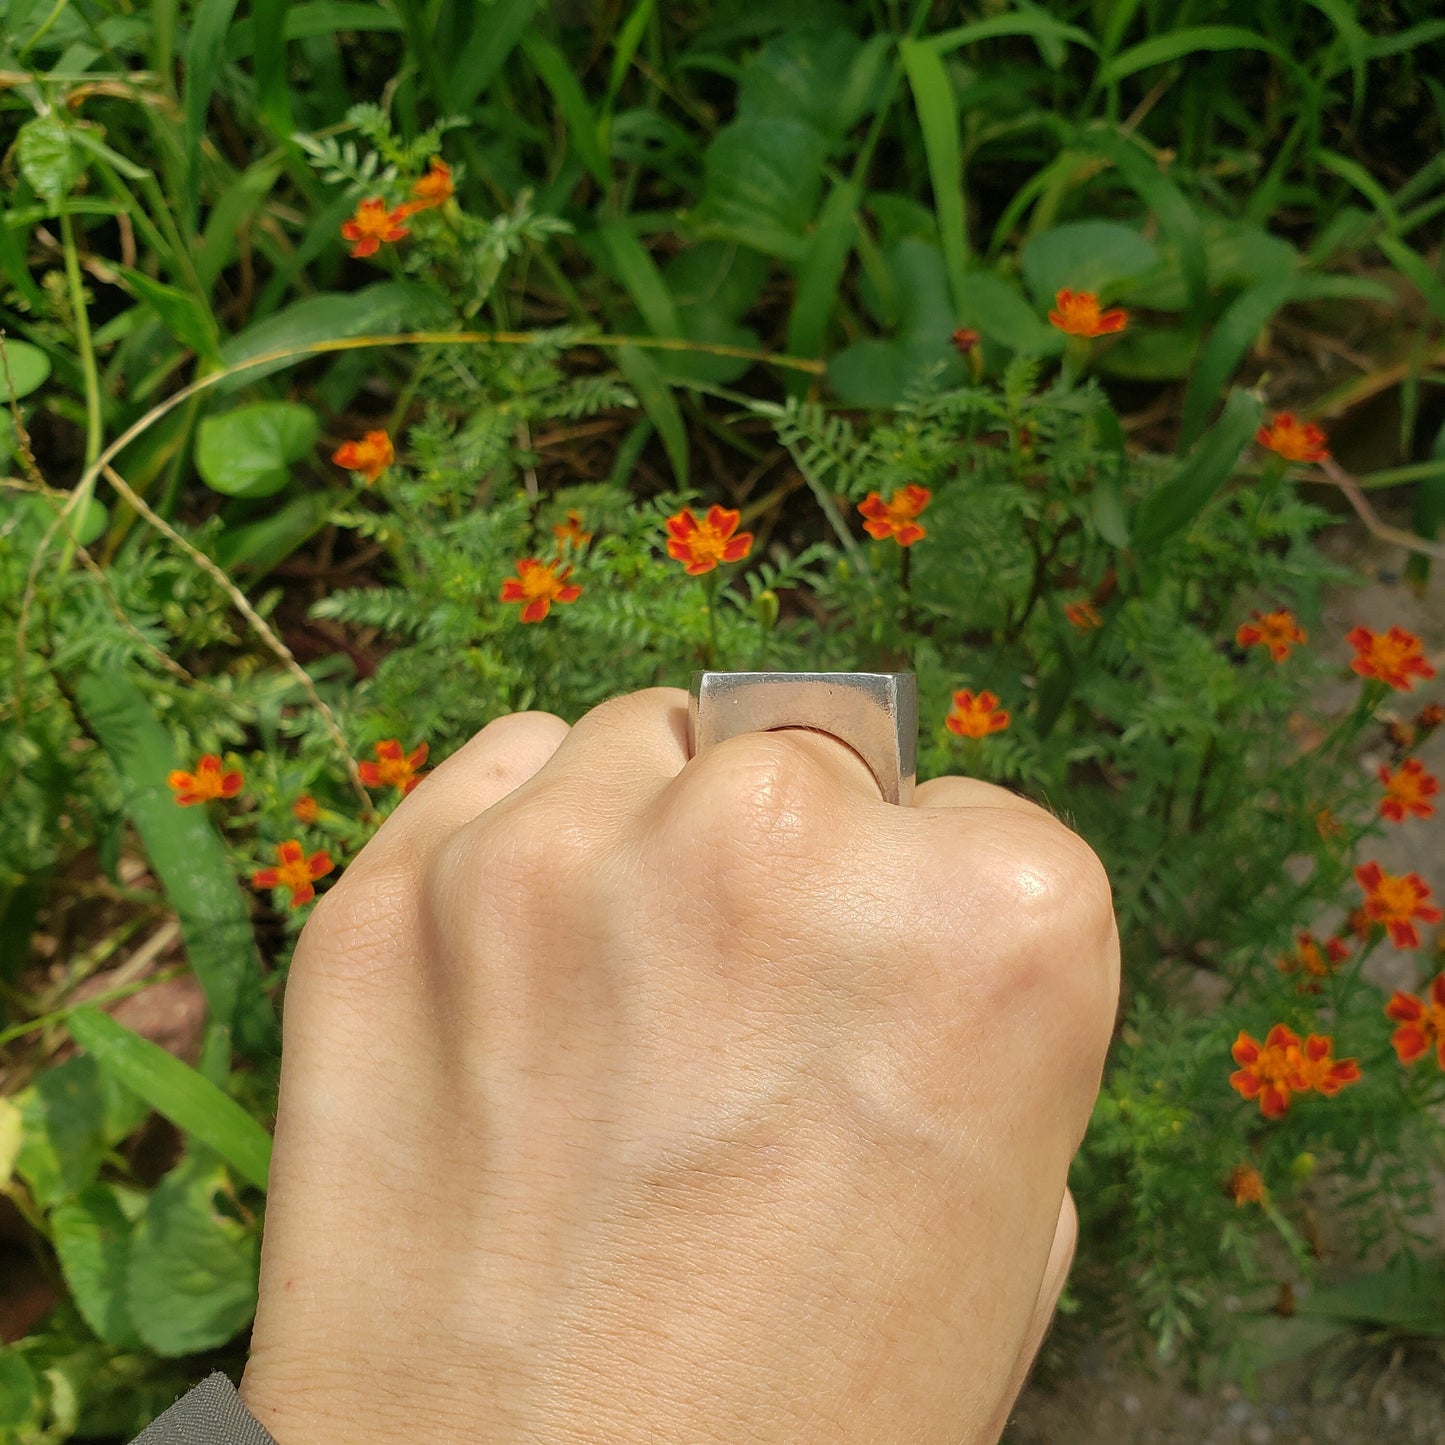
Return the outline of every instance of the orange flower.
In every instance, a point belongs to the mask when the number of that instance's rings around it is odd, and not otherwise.
[[[1301,971],[1313,977],[1321,978],[1330,976],[1334,971],[1334,966],[1348,958],[1349,950],[1341,938],[1331,938],[1326,942],[1323,953],[1313,934],[1309,932],[1299,932],[1297,936],[1296,948],[1290,953],[1280,958],[1277,965],[1280,971],[1287,973]]]
[[[304,824],[315,824],[319,817],[319,806],[312,795],[302,795],[292,806],[293,815]]]
[[[953,693],[953,707],[945,719],[945,726],[957,735],[978,740],[1008,727],[1010,720],[1009,711],[998,709],[999,698],[989,690],[982,691],[976,697],[972,691],[966,689]]]
[[[1396,690],[1409,691],[1413,686],[1411,674],[1428,679],[1435,676],[1435,669],[1427,663],[1421,654],[1421,639],[1398,626],[1392,626],[1387,633],[1378,634],[1362,626],[1357,626],[1345,638],[1358,653],[1351,663],[1352,670],[1363,677],[1380,679]]]
[[[1292,1081],[1297,1078],[1297,1060],[1301,1039],[1284,1024],[1275,1024],[1262,1045],[1242,1029],[1231,1049],[1233,1060],[1242,1067],[1230,1076],[1230,1085],[1247,1100],[1259,1099],[1262,1116],[1268,1118],[1281,1116],[1288,1110],[1290,1090],[1297,1087]]]
[[[568,545],[578,551],[592,539],[592,534],[582,530],[582,517],[579,511],[568,509],[565,524],[554,524],[552,530],[559,543]]]
[[[1379,780],[1385,784],[1387,792],[1378,809],[1382,816],[1395,822],[1404,822],[1407,812],[1423,818],[1433,815],[1435,806],[1424,800],[1439,793],[1439,780],[1427,771],[1418,759],[1413,757],[1406,760],[1393,776],[1388,764],[1382,764],[1378,771]]]
[[[1414,721],[1417,728],[1427,735],[1439,727],[1445,720],[1445,707],[1438,703],[1432,703],[1424,706],[1417,715]]]
[[[1270,425],[1260,427],[1256,433],[1256,442],[1288,460],[1305,463],[1319,463],[1331,455],[1325,446],[1326,436],[1322,429],[1312,423],[1299,423],[1292,412],[1276,413]]]
[[[1356,1059],[1335,1060],[1332,1056],[1332,1040],[1327,1036],[1310,1034],[1299,1048],[1296,1060],[1296,1076],[1290,1086],[1301,1092],[1312,1089],[1327,1097],[1334,1097],[1345,1085],[1358,1081],[1362,1074]]]
[[[362,781],[369,787],[389,785],[396,786],[405,795],[410,793],[426,774],[416,772],[428,755],[428,743],[422,742],[409,756],[405,755],[398,739],[390,739],[375,744],[376,762],[365,761],[358,764]]]
[[[307,858],[302,843],[293,839],[277,845],[278,867],[262,869],[252,873],[252,885],[258,889],[284,887],[292,891],[289,907],[296,908],[316,897],[313,881],[331,872],[334,866],[326,853],[318,851]]]
[[[401,208],[408,215],[430,208],[439,207],[454,195],[451,167],[434,155],[430,159],[428,173],[413,184],[412,193],[417,199]]]
[[[168,773],[167,783],[176,793],[175,801],[178,805],[187,806],[205,802],[212,799],[234,797],[243,787],[243,776],[240,771],[223,772],[220,757],[208,753],[200,758],[193,773],[176,769]]]
[[[1262,1176],[1259,1171],[1247,1164],[1239,1164],[1231,1171],[1225,1182],[1225,1191],[1234,1201],[1237,1208],[1251,1203],[1264,1204],[1268,1202],[1269,1195]]]
[[[1401,948],[1419,948],[1421,940],[1413,918],[1428,923],[1438,923],[1445,916],[1440,909],[1425,904],[1431,891],[1417,872],[1404,875],[1385,875],[1377,862],[1370,862],[1354,869],[1354,877],[1368,893],[1363,908],[1369,920],[1384,922],[1394,945]]]
[[[1071,335],[1090,338],[1122,331],[1127,326],[1127,313],[1120,307],[1101,312],[1097,295],[1091,292],[1062,289],[1056,293],[1055,301],[1056,309],[1048,311],[1048,319],[1053,326]]]
[[[1295,618],[1290,611],[1282,609],[1265,615],[1255,610],[1251,614],[1254,621],[1240,625],[1234,638],[1238,645],[1246,648],[1261,644],[1268,648],[1273,661],[1279,662],[1287,659],[1292,645],[1307,643],[1307,633],[1297,626]]]
[[[1067,620],[1082,633],[1102,627],[1104,621],[1091,601],[1081,600],[1064,605],[1064,612]]]
[[[864,526],[869,535],[878,541],[891,537],[905,548],[926,536],[926,529],[915,521],[931,500],[931,491],[917,484],[909,484],[895,492],[887,503],[883,502],[879,493],[871,491],[857,509],[866,519]]]
[[[342,468],[362,474],[368,485],[374,484],[382,473],[392,464],[395,458],[394,447],[386,430],[370,430],[359,440],[351,440],[344,443],[332,454],[332,461]]]
[[[1392,1033],[1391,1041],[1402,1064],[1414,1064],[1430,1049],[1433,1035],[1438,1064],[1445,1070],[1445,973],[1440,973],[1430,987],[1429,1002],[1397,990],[1385,1008],[1386,1016],[1402,1025]]]
[[[952,343],[960,354],[966,355],[981,344],[981,335],[976,329],[965,327],[960,327],[953,332],[951,336]]]
[[[747,557],[754,539],[751,533],[734,534],[740,521],[740,512],[714,504],[700,523],[688,507],[665,520],[669,536],[668,551],[671,558],[685,563],[687,575],[701,575],[711,571],[721,562],[735,562]]]
[[[533,559],[520,559],[515,563],[517,576],[505,580],[498,600],[505,602],[524,602],[520,621],[524,623],[538,622],[546,618],[553,602],[571,603],[581,596],[581,585],[566,583],[573,570],[570,565],[559,572],[560,559],[550,562]]]
[[[408,215],[405,206],[389,212],[382,198],[374,197],[361,202],[352,218],[342,224],[341,233],[345,239],[354,243],[350,255],[355,258],[370,256],[376,252],[382,242],[396,242],[410,233],[401,223]]]

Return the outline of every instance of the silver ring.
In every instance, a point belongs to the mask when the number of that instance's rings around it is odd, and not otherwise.
[[[910,673],[815,672],[698,672],[692,673],[689,709],[689,746],[692,757],[721,741],[747,732],[802,727],[824,731],[851,747],[872,771],[886,801],[908,806],[915,785],[918,724],[916,674]]]

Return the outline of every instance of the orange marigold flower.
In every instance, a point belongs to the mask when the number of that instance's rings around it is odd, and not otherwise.
[[[1367,894],[1363,907],[1364,914],[1371,920],[1384,923],[1395,946],[1402,948],[1419,948],[1421,940],[1413,919],[1428,923],[1437,923],[1445,916],[1440,909],[1425,903],[1432,892],[1417,872],[1404,875],[1385,875],[1377,862],[1373,861],[1355,868],[1354,875]]]
[[[305,824],[313,824],[317,822],[319,817],[319,806],[314,798],[309,794],[300,796],[292,806],[293,815],[301,822]]]
[[[1280,957],[1277,965],[1280,971],[1288,973],[1300,971],[1316,978],[1328,977],[1333,973],[1335,966],[1349,957],[1349,949],[1340,937],[1328,939],[1323,950],[1311,932],[1299,932],[1296,937],[1296,947],[1291,953]]]
[[[1056,293],[1055,308],[1048,312],[1048,320],[1055,327],[1071,335],[1092,338],[1100,335],[1122,331],[1127,326],[1127,312],[1119,307],[1101,312],[1097,295],[1091,292],[1062,289]]]
[[[453,196],[454,190],[451,168],[436,155],[430,158],[428,173],[413,184],[412,193],[416,199],[402,208],[409,214],[442,205]]]
[[[1269,1194],[1262,1175],[1258,1170],[1247,1164],[1241,1164],[1232,1169],[1225,1182],[1225,1193],[1234,1199],[1237,1208],[1252,1203],[1263,1205],[1268,1202]]]
[[[1292,613],[1284,609],[1265,614],[1253,610],[1251,616],[1254,620],[1241,625],[1236,632],[1235,640],[1238,645],[1246,648],[1258,645],[1266,645],[1274,662],[1280,662],[1287,658],[1292,646],[1307,643],[1307,633],[1298,626]]]
[[[1242,1029],[1231,1049],[1232,1058],[1242,1067],[1230,1076],[1229,1084],[1247,1100],[1259,1099],[1262,1116],[1269,1118],[1282,1116],[1288,1109],[1291,1088],[1296,1088],[1298,1052],[1301,1044],[1299,1036],[1283,1024],[1275,1024],[1262,1045]]]
[[[1439,780],[1427,771],[1418,759],[1413,757],[1406,760],[1397,772],[1392,774],[1388,764],[1382,764],[1378,771],[1379,780],[1386,785],[1386,795],[1380,803],[1379,811],[1382,816],[1394,822],[1404,822],[1407,812],[1422,818],[1432,816],[1435,810],[1434,805],[1424,800],[1439,793]]]
[[[553,603],[570,603],[576,601],[583,591],[581,585],[567,583],[574,568],[568,566],[559,572],[560,559],[549,562],[527,558],[516,561],[517,575],[504,581],[498,600],[504,602],[524,602],[520,621],[524,623],[538,622],[546,618]]]
[[[292,839],[277,845],[278,866],[259,870],[252,874],[252,885],[258,889],[283,887],[292,891],[289,907],[296,908],[316,897],[313,881],[331,872],[334,866],[325,852],[315,852],[308,858],[300,841]]]
[[[1416,727],[1423,733],[1427,735],[1445,723],[1445,705],[1438,703],[1432,703],[1424,706],[1414,720]]]
[[[1009,727],[1010,712],[998,708],[999,698],[987,689],[976,695],[970,690],[964,689],[953,694],[953,706],[945,720],[945,726],[957,735],[978,740]]]
[[[714,504],[701,522],[688,507],[666,519],[666,529],[669,535],[668,552],[671,558],[685,563],[687,575],[701,575],[711,571],[721,562],[731,563],[744,559],[751,550],[753,533],[735,534],[740,521],[740,512]]]
[[[559,543],[568,545],[578,551],[592,539],[592,534],[583,530],[581,512],[569,509],[566,514],[566,524],[554,524],[552,530]]]
[[[893,493],[889,501],[885,503],[878,492],[870,492],[857,509],[866,519],[864,526],[869,535],[877,540],[892,538],[905,548],[926,536],[926,529],[917,523],[917,517],[931,501],[931,491],[917,484],[909,484]]]
[[[1384,1010],[1387,1016],[1402,1025],[1392,1033],[1391,1041],[1402,1064],[1413,1064],[1429,1051],[1433,1039],[1439,1066],[1445,1071],[1445,972],[1437,975],[1430,987],[1428,1003],[1418,997],[1397,990]]]
[[[202,803],[213,799],[234,797],[243,787],[243,774],[238,771],[223,772],[220,757],[208,753],[200,758],[194,771],[173,770],[168,773],[167,783],[176,793],[175,801],[178,805],[187,806]]]
[[[423,741],[409,756],[404,753],[399,740],[389,739],[376,744],[374,749],[377,761],[365,761],[358,764],[362,781],[369,787],[391,785],[399,788],[404,795],[409,794],[427,774],[416,771],[426,759],[429,745]]]
[[[394,447],[388,434],[384,429],[370,430],[359,440],[350,440],[342,444],[332,455],[332,461],[342,468],[362,474],[368,485],[374,484],[395,459]]]
[[[1322,429],[1315,424],[1298,422],[1293,412],[1276,413],[1269,426],[1260,426],[1256,433],[1256,442],[1288,460],[1303,463],[1319,463],[1331,455],[1325,446],[1326,436]]]
[[[1301,1092],[1312,1089],[1327,1097],[1333,1097],[1346,1085],[1358,1081],[1362,1075],[1356,1059],[1335,1060],[1332,1056],[1332,1041],[1331,1037],[1310,1034],[1299,1047],[1296,1062],[1296,1075],[1290,1086]]]
[[[1358,625],[1347,636],[1346,640],[1357,652],[1350,666],[1358,675],[1383,681],[1396,690],[1409,691],[1413,686],[1412,675],[1427,679],[1435,677],[1435,669],[1421,656],[1421,639],[1398,626],[1392,626],[1387,633],[1379,634]]]
[[[404,207],[388,211],[383,198],[375,197],[361,202],[352,218],[341,226],[342,237],[354,243],[350,254],[355,258],[370,256],[376,252],[382,242],[396,242],[410,233],[402,223],[408,213]]]
[[[1065,617],[1079,632],[1086,632],[1102,627],[1104,621],[1091,601],[1082,600],[1066,604],[1064,608]]]

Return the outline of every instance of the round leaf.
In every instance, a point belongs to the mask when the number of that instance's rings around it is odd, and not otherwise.
[[[51,371],[51,365],[48,355],[39,348],[24,342],[7,339],[4,342],[4,361],[8,367],[9,383],[17,400],[34,391],[45,382]],[[0,393],[0,401],[9,400],[9,388],[4,388]],[[4,371],[0,369],[0,381],[3,381]]]
[[[1155,246],[1138,232],[1112,222],[1084,221],[1060,226],[1031,239],[1022,251],[1021,261],[1024,278],[1038,305],[1051,304],[1060,288],[1099,293],[1120,282],[1147,273],[1159,260]]]
[[[226,495],[250,498],[266,497],[280,491],[291,478],[291,466],[309,453],[319,436],[320,422],[309,408],[296,403],[270,402],[245,406],[220,416],[206,418],[200,424],[195,457],[197,468],[208,487]]]

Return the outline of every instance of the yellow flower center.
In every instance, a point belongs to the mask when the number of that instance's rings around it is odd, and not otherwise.
[[[1296,1050],[1292,1047],[1266,1046],[1261,1049],[1260,1057],[1252,1064],[1247,1066],[1263,1084],[1285,1086],[1289,1078],[1296,1070]]]
[[[1405,876],[1386,875],[1382,876],[1373,893],[1374,901],[1386,917],[1392,919],[1407,920],[1413,916],[1418,902],[1417,894]]]
[[[281,862],[277,869],[282,885],[294,890],[298,890],[312,882],[310,869],[304,856],[288,858]]]

